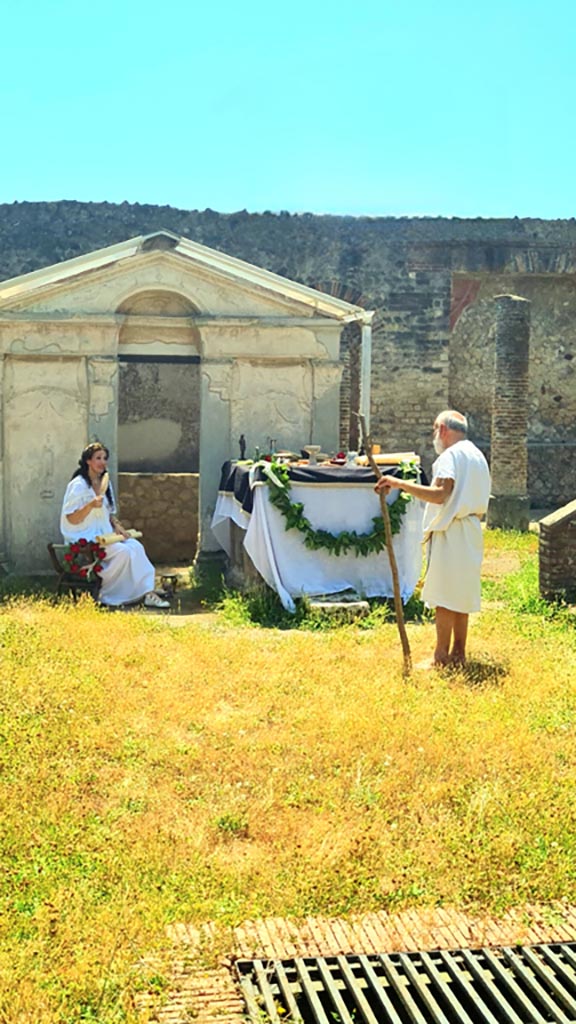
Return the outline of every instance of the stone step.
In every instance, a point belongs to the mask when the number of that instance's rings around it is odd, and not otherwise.
[[[370,610],[370,606],[368,602],[357,595],[352,596],[336,595],[325,595],[310,599],[309,604],[310,610],[319,611],[325,614],[346,619],[347,621],[366,616]]]

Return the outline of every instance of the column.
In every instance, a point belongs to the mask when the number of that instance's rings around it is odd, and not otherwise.
[[[211,530],[210,525],[218,493],[221,466],[237,449],[236,438],[232,446],[231,431],[231,396],[234,361],[230,359],[203,360],[201,364],[201,396],[199,486],[199,536],[195,564],[201,566],[215,558],[223,558],[223,553]]]
[[[118,463],[117,440],[118,400],[118,361],[116,357],[95,357],[87,358],[88,405],[88,437],[82,443],[98,440],[104,443],[110,450],[111,457],[109,466],[117,494],[117,467]]]
[[[369,435],[370,431],[371,389],[372,363],[372,328],[371,324],[373,314],[370,314],[370,319],[362,322],[361,329],[361,357],[360,380],[360,412],[365,418],[366,430]]]
[[[492,494],[487,517],[488,527],[527,530],[529,522],[529,497],[527,491],[527,449],[530,301],[515,295],[500,295],[495,297],[496,309],[496,352],[495,381],[492,410],[491,447]]]

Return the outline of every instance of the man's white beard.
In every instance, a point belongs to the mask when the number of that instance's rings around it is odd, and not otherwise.
[[[438,456],[442,454],[445,450],[445,446],[437,435],[433,440],[433,444],[435,452]]]

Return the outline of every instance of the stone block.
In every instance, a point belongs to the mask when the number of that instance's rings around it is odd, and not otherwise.
[[[350,622],[368,615],[370,611],[370,606],[368,601],[359,599],[355,600],[341,600],[329,598],[321,599],[312,598],[309,602],[309,609],[314,612],[319,612],[344,622]]]
[[[502,496],[491,496],[486,519],[487,527],[495,529],[512,529],[526,532],[529,526],[530,516],[530,504],[528,496],[522,495],[500,495]]]
[[[576,501],[573,501],[540,520],[539,541],[539,586],[541,595],[546,598],[571,597],[576,593]]]
[[[198,474],[188,474],[120,473],[118,478],[120,517],[124,525],[142,529],[144,545],[151,560],[157,563],[186,562],[191,564],[196,554],[198,538],[198,525],[199,479]]]

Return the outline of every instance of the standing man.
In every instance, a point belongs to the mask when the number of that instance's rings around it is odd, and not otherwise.
[[[433,665],[465,664],[469,613],[480,611],[480,575],[483,552],[481,520],[487,509],[490,493],[490,475],[487,463],[482,453],[467,437],[467,418],[455,410],[447,410],[437,416],[433,427],[434,447],[438,457],[433,466],[431,486],[423,485],[384,475],[376,484],[376,491],[398,488],[427,503],[423,521],[424,543],[429,542],[428,565],[421,598],[430,606],[435,608],[436,642]]]

